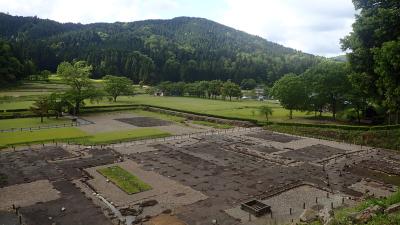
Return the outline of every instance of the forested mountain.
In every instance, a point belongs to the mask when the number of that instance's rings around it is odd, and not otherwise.
[[[260,82],[272,83],[283,75],[290,72],[300,74],[319,61],[319,57],[303,53],[217,23],[206,19],[198,18],[180,17],[168,20],[149,20],[125,23],[97,23],[85,25],[68,23],[64,24],[35,17],[27,17],[11,16],[0,12],[0,38],[8,42],[13,48],[17,57],[21,62],[31,60],[38,70],[48,70],[55,71],[58,64],[63,61],[86,60],[94,67],[93,77],[101,77],[108,74],[127,76],[135,82],[155,83],[166,80],[173,81],[190,81],[219,79],[224,80],[231,79],[238,83],[245,78],[253,78]]]

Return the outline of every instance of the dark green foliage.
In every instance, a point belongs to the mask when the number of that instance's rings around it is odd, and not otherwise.
[[[249,78],[251,79],[243,79],[240,85],[240,87],[244,90],[250,90],[254,89],[257,85],[257,82],[253,79]]]
[[[93,77],[98,78],[108,74],[116,74],[128,77],[135,83],[141,81],[147,84],[156,83],[163,81],[178,81],[191,82],[201,80],[231,80],[238,83],[247,78],[251,78],[258,81],[272,83],[288,72],[302,73],[308,68],[318,62],[319,58],[312,55],[302,53],[228,27],[205,19],[197,18],[180,17],[169,20],[150,20],[127,23],[98,23],[85,25],[77,24],[63,24],[48,20],[44,20],[33,17],[17,17],[4,14],[0,14],[0,37],[13,42],[22,58],[31,59],[40,70],[55,71],[59,63],[63,61],[84,60],[93,66]]]
[[[334,119],[336,119],[336,114],[338,110],[343,106],[346,100],[346,94],[351,90],[351,86],[348,77],[349,72],[348,71],[345,63],[326,60],[315,66],[306,71],[302,76],[305,82],[307,88],[308,100],[307,99],[308,106],[313,111],[317,111],[322,112],[324,107],[328,107],[332,113]]]
[[[2,86],[16,81],[22,79],[25,74],[25,69],[25,65],[21,63],[15,55],[15,54],[10,44],[0,39],[0,86]],[[27,66],[31,64],[27,64],[26,67],[29,67]]]
[[[102,78],[105,82],[104,88],[105,92],[111,96],[114,102],[116,102],[118,96],[125,95],[133,95],[134,93],[133,87],[132,85],[132,81],[125,77],[121,77],[109,75],[106,76]]]
[[[346,50],[352,50],[347,55],[352,71],[351,78],[352,84],[358,86],[365,96],[368,96],[370,101],[385,106],[388,116],[389,124],[391,116],[396,118],[396,123],[399,123],[400,103],[400,96],[398,88],[400,86],[399,71],[400,71],[398,62],[400,57],[399,45],[400,33],[400,1],[396,0],[353,0],[356,9],[360,11],[353,26],[353,32],[342,40],[342,47]]]
[[[221,93],[224,98],[229,97],[230,102],[231,101],[233,96],[234,97],[238,98],[242,97],[242,93],[239,85],[238,85],[234,83],[229,80],[223,84],[221,89]]]
[[[286,109],[290,110],[289,117],[292,120],[292,110],[299,110],[303,109],[308,97],[306,91],[305,84],[302,78],[294,74],[287,74],[275,83],[271,91],[272,96],[280,101],[280,104]]]

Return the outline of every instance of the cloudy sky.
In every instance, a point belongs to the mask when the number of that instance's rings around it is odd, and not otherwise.
[[[148,19],[168,19],[179,16],[190,16],[207,18],[232,27],[305,52],[326,56],[333,56],[341,54],[339,40],[351,31],[351,25],[354,20],[355,11],[351,0],[200,0],[77,0],[0,0],[0,11],[13,15],[34,16],[51,19],[61,22],[73,22],[88,23],[99,22],[132,21]]]

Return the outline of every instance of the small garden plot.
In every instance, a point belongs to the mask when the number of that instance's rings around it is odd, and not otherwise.
[[[342,154],[346,152],[345,150],[319,144],[317,145],[309,146],[304,148],[291,151],[280,154],[285,157],[291,158],[296,160],[308,162],[312,161],[319,160],[333,156],[333,155]]]
[[[297,140],[301,139],[296,137],[285,135],[277,134],[269,132],[258,132],[256,133],[252,133],[247,135],[247,136],[261,139],[269,141],[273,141],[277,142],[286,143]]]
[[[227,124],[223,124],[217,123],[206,121],[192,121],[193,124],[197,124],[199,125],[206,126],[218,129],[229,129],[234,127],[234,126]]]
[[[172,124],[172,122],[154,118],[148,117],[134,117],[130,118],[123,118],[115,119],[115,120],[133,125],[139,127],[146,127],[163,126],[167,126],[171,124]]]
[[[98,171],[98,172],[110,180],[116,185],[128,194],[133,194],[149,190],[153,189],[152,188],[151,186],[145,183],[138,178],[127,171],[118,166],[111,166],[113,167],[108,167],[96,170]]]

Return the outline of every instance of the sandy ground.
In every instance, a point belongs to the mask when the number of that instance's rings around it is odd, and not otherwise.
[[[162,214],[158,216],[153,218],[147,223],[144,224],[147,225],[186,225],[186,223],[185,223],[180,220],[175,216],[168,215]]]
[[[53,185],[47,180],[39,180],[29,183],[19,184],[5,187],[0,189],[0,210],[7,210],[11,209],[13,204],[21,207],[33,205],[39,202],[46,202],[60,198],[59,192],[53,188]]]

